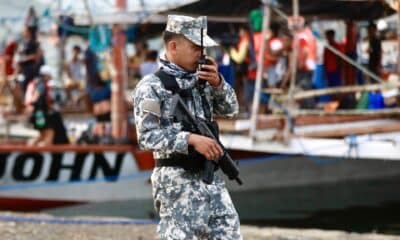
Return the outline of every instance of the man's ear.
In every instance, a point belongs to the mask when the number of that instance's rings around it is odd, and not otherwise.
[[[168,51],[172,54],[175,54],[177,50],[177,45],[178,45],[176,40],[172,40],[168,42],[167,47]]]

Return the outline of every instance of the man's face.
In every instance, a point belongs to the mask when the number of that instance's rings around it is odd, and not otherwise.
[[[201,54],[201,48],[193,43],[187,39],[183,37],[176,40],[176,48],[174,54],[174,61],[177,65],[190,72],[194,72],[196,71]]]

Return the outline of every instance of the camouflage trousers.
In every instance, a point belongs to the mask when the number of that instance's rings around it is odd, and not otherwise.
[[[207,239],[218,240],[216,239],[233,240],[242,239],[240,232],[240,225],[238,216],[225,185],[224,181],[216,175],[213,183],[209,185],[202,182],[200,174],[192,173],[186,171],[180,168],[172,167],[159,167],[154,169],[153,173],[151,177],[154,203],[156,211],[160,214],[160,222],[158,226],[157,231],[161,239],[183,239],[188,240]]]

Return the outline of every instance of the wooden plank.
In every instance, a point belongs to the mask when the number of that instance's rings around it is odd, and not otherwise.
[[[263,88],[262,91],[264,93],[265,93],[276,95],[283,94],[286,93],[282,90],[284,89],[276,88]]]
[[[250,119],[245,118],[239,119],[234,119],[218,118],[216,120],[219,126],[220,131],[223,132],[246,132],[250,127]],[[279,128],[283,125],[284,117],[280,115],[258,115],[257,124],[257,128],[263,128],[261,129],[270,128]]]
[[[325,124],[342,123],[358,121],[374,120],[376,119],[387,118],[388,116],[384,114],[370,114],[368,115],[305,115],[301,115],[294,118],[295,126],[304,126],[318,124]],[[258,118],[257,129],[266,129],[271,128],[282,129],[284,126],[284,116],[280,115],[260,115]],[[219,126],[221,132],[244,132],[249,129],[245,127],[246,123],[245,125],[244,121],[250,121],[246,119],[217,119]]]
[[[381,109],[361,110],[357,109],[343,110],[337,110],[334,112],[326,112],[322,110],[306,109],[304,109],[296,110],[294,114],[297,116],[304,115],[317,115],[322,116],[329,115],[327,116],[340,115],[376,115],[376,114],[389,116],[387,115],[398,116],[400,113],[400,108],[388,108],[386,109]]]
[[[297,136],[314,138],[334,138],[345,137],[351,135],[358,135],[374,133],[382,133],[389,132],[400,131],[400,123],[394,123],[392,124],[388,124],[369,127],[368,128],[362,127],[357,128],[351,127],[353,128],[333,129],[332,130],[320,131],[310,132],[302,134],[296,134]]]
[[[385,117],[385,115],[375,114],[377,115],[332,115],[318,116],[314,116],[302,115],[295,118],[295,125],[297,126],[301,126],[317,124],[327,124],[342,123],[358,121],[381,119]]]
[[[400,87],[400,82],[398,83],[394,83],[386,84],[388,83],[380,84],[357,85],[350,86],[336,87],[319,89],[313,90],[301,91],[294,94],[294,99],[298,100],[299,99],[303,99],[315,97],[324,95],[335,94],[339,94],[357,92],[368,91],[372,91],[383,90],[391,88]],[[289,97],[286,95],[278,97],[279,100],[284,101],[288,101]]]

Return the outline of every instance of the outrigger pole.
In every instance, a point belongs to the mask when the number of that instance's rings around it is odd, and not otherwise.
[[[257,72],[255,85],[255,89],[252,107],[251,117],[250,122],[250,129],[249,133],[251,138],[255,141],[256,136],[258,113],[260,102],[260,98],[263,72],[264,70],[264,54],[266,47],[266,34],[269,29],[271,13],[270,14],[271,6],[271,0],[263,0],[263,19],[261,49],[257,61]],[[288,114],[293,111],[294,105],[294,100],[293,96],[295,87],[295,82],[297,71],[297,44],[297,40],[296,31],[298,30],[299,10],[299,5],[298,0],[293,0],[292,4],[293,6],[293,17],[294,22],[292,31],[293,33],[295,46],[294,46],[292,54],[291,77],[289,92],[289,110]],[[289,118],[285,125],[284,134],[286,140],[290,134],[290,129]]]
[[[253,101],[250,122],[250,131],[249,133],[251,138],[254,139],[257,128],[258,110],[259,110],[262,81],[262,77],[264,70],[264,54],[266,47],[266,41],[267,31],[269,30],[270,20],[270,8],[271,0],[262,0],[263,4],[263,16],[262,35],[261,48],[260,52],[263,54],[259,54],[257,61],[257,68],[255,86],[254,96]]]
[[[290,67],[291,75],[289,90],[288,112],[285,114],[289,115],[285,118],[285,126],[283,130],[283,138],[285,142],[288,140],[291,134],[290,132],[292,128],[291,124],[289,119],[293,112],[295,108],[295,102],[294,95],[295,87],[297,72],[298,47],[298,36],[297,32],[299,29],[299,4],[298,0],[292,0],[293,12],[293,23],[291,31],[293,36],[293,42],[294,44],[291,57],[291,63]]]

